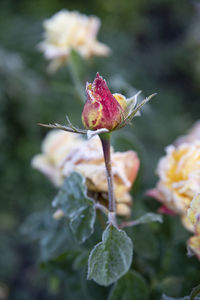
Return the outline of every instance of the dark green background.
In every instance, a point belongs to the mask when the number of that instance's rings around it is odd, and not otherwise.
[[[59,279],[59,269],[56,265],[45,267],[43,272],[38,268],[39,254],[36,241],[31,242],[21,234],[19,228],[29,214],[51,207],[51,201],[56,191],[44,176],[30,167],[31,157],[40,151],[40,143],[47,131],[35,125],[39,122],[48,123],[54,121],[64,122],[66,113],[75,124],[80,124],[80,116],[82,108],[78,103],[78,97],[71,81],[67,68],[60,69],[53,77],[46,73],[47,62],[35,48],[42,38],[42,21],[63,8],[100,16],[102,23],[98,39],[111,47],[112,55],[108,58],[96,58],[88,62],[80,62],[79,74],[83,82],[93,79],[97,71],[106,78],[113,92],[119,91],[128,95],[127,85],[123,81],[138,90],[143,90],[144,97],[156,91],[158,94],[144,110],[142,117],[135,120],[132,128],[125,129],[115,134],[113,140],[116,149],[121,150],[134,149],[138,151],[141,161],[141,170],[133,191],[134,200],[133,213],[135,217],[144,211],[156,211],[158,206],[154,200],[145,198],[144,193],[147,189],[154,186],[156,182],[155,170],[158,159],[164,154],[164,147],[173,142],[175,138],[182,134],[199,118],[200,106],[199,96],[200,88],[200,45],[198,1],[176,0],[118,0],[50,1],[0,0],[0,135],[1,153],[0,157],[1,175],[0,185],[1,197],[0,225],[1,229],[0,246],[0,289],[9,290],[10,300],[35,299],[81,299],[82,292],[78,275],[71,266],[71,256],[65,259],[68,278]],[[162,292],[174,296],[181,296],[189,294],[191,288],[197,284],[200,278],[199,264],[196,258],[188,259],[186,254],[185,242],[189,235],[182,227],[178,218],[166,217],[163,225],[138,227],[130,232],[135,243],[136,255],[133,267],[145,277],[152,289],[151,300],[159,299]],[[87,299],[97,299],[97,293],[102,298],[108,291],[88,282],[91,293]],[[82,271],[84,279],[87,271]],[[148,236],[150,241],[145,240]]]

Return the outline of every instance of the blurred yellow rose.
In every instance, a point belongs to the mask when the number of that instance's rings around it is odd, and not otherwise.
[[[187,212],[187,216],[193,226],[196,224],[197,219],[200,214],[200,194],[198,194],[191,202],[190,206]]]
[[[42,148],[43,153],[35,156],[32,161],[32,166],[46,175],[52,182],[58,186],[62,184],[63,180],[73,171],[77,171],[85,177],[89,193],[92,193],[98,197],[103,204],[107,205],[107,195],[108,189],[103,154],[101,143],[99,138],[96,136],[89,140],[83,140],[80,135],[58,130],[53,130],[48,134],[43,143]],[[114,152],[112,148],[111,154],[112,160],[112,166],[114,181],[115,195],[117,206],[117,214],[123,216],[129,216],[131,211],[130,208],[132,201],[129,192],[138,172],[140,161],[135,151],[119,152]]]
[[[33,157],[32,162],[33,167],[39,170],[49,178],[56,186],[60,186],[63,181],[63,176],[61,172],[61,166],[67,154],[71,152],[75,147],[82,143],[82,138],[78,135],[69,134],[61,130],[51,130],[46,137],[42,145],[42,153],[37,155]]]
[[[190,223],[187,216],[187,211],[193,198],[200,190],[200,141],[196,140],[191,143],[182,143],[177,146],[171,145],[166,148],[166,156],[160,159],[158,164],[157,173],[159,177],[159,181],[156,188],[148,193],[148,194],[153,196],[163,203],[166,208],[172,210],[172,211],[181,215],[184,226],[192,231],[191,221]]]
[[[193,227],[194,235],[188,241],[188,246],[191,251],[200,259],[200,193],[199,195],[195,197],[192,201],[189,209],[188,210],[188,218],[190,221]]]
[[[110,51],[109,47],[97,41],[96,37],[100,26],[100,20],[95,16],[91,16],[89,17],[76,11],[61,10],[61,11],[52,16],[52,17],[44,22],[44,27],[45,31],[44,36],[44,41],[39,44],[39,49],[43,52],[46,58],[52,62],[49,67],[50,71],[54,71],[60,66],[66,63],[68,60],[71,50],[74,49],[84,58],[87,59],[93,56],[107,56]]]
[[[199,218],[197,224],[196,222],[195,231],[195,235],[191,237],[188,241],[188,246],[192,251],[198,258],[200,261],[200,220]]]
[[[196,140],[200,140],[200,120],[198,120],[198,122],[197,120],[189,130],[186,135],[180,136],[177,140],[176,138],[175,145],[177,146],[183,143],[191,143],[195,141]]]

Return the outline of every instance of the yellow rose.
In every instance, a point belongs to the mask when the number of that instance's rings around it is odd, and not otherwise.
[[[126,151],[128,152],[121,153],[117,152],[112,154],[112,168],[114,180],[114,185],[115,197],[117,205],[117,211],[118,215],[123,215],[127,216],[131,214],[130,208],[132,201],[131,197],[129,192],[134,181],[136,177],[139,167],[139,160],[136,153],[133,151]],[[107,196],[108,189],[105,168],[104,160],[103,156],[89,160],[86,157],[76,163],[75,164],[74,170],[80,173],[87,178],[86,180],[89,191],[100,192],[103,199],[103,193],[106,193],[106,200]]]
[[[53,130],[48,134],[43,143],[42,149],[43,153],[35,156],[32,161],[32,166],[44,173],[53,183],[59,186],[63,183],[64,178],[68,176],[72,171],[76,171],[83,175],[86,179],[87,186],[89,192],[98,194],[98,195],[107,205],[107,194],[108,190],[103,153],[100,139],[96,136],[89,140],[83,140],[80,135],[58,130]],[[117,214],[123,216],[129,216],[132,200],[129,192],[138,172],[140,162],[135,151],[119,152],[114,152],[112,148],[111,153],[113,175],[114,179],[115,195],[117,206]]]
[[[100,21],[98,17],[92,16],[89,17],[85,15],[75,11],[70,12],[66,10],[61,10],[61,11],[52,16],[49,20],[44,21],[45,37],[44,41],[39,44],[39,49],[44,52],[45,57],[49,60],[51,60],[50,69],[51,71],[55,71],[58,67],[66,63],[68,60],[71,50],[74,49],[84,58],[87,59],[93,56],[107,56],[110,51],[109,47],[97,41],[96,36],[98,32],[100,25]]]
[[[106,174],[103,153],[101,144],[100,140],[97,136],[89,140],[84,142],[81,146],[74,150],[66,157],[62,166],[62,173],[65,177],[69,175],[71,171],[76,171],[83,175],[86,179],[87,186],[89,191],[92,192],[99,193],[100,198],[107,201],[107,194],[108,190]],[[128,151],[123,153],[115,152],[111,148],[111,153],[112,167],[114,182],[114,187],[116,203],[117,214],[123,216],[129,216],[131,212],[130,208],[132,201],[132,199],[129,192],[134,181],[136,177],[139,167],[139,160],[136,153],[133,151]]]
[[[191,237],[188,241],[188,246],[192,251],[198,258],[200,261],[200,219],[199,217],[195,225],[195,235]]]
[[[159,181],[156,188],[148,193],[148,194],[153,196],[163,203],[165,208],[172,210],[172,211],[181,215],[184,226],[190,230],[192,230],[191,222],[189,222],[187,215],[187,211],[194,196],[199,192],[200,188],[200,141],[197,140],[190,144],[184,143],[177,146],[171,145],[166,148],[167,155],[160,159],[158,164],[157,173],[159,177]]]
[[[195,255],[196,254],[199,259],[200,259],[200,195],[199,193],[192,201],[190,207],[188,210],[188,214],[187,215],[193,227],[194,235],[188,241],[188,246],[192,251]]]
[[[189,208],[187,212],[187,216],[190,221],[192,225],[195,225],[198,217],[200,214],[200,194],[198,194],[192,201]]]
[[[74,148],[82,143],[82,139],[79,135],[75,135],[65,132],[61,130],[51,130],[47,135],[42,145],[42,154],[37,154],[39,155],[34,156],[31,163],[33,167],[39,170],[49,178],[56,186],[60,186],[63,181],[63,176],[61,172],[61,166],[67,154],[71,152]]]

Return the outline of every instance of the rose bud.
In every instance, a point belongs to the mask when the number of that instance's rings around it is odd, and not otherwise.
[[[119,94],[112,95],[107,85],[105,80],[97,73],[96,77],[93,83],[87,83],[86,88],[87,100],[84,107],[82,115],[82,121],[84,125],[87,129],[94,130],[105,128],[111,131],[115,129],[123,120],[123,113],[127,105],[125,97]]]

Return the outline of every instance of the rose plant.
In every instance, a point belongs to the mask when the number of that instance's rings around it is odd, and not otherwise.
[[[137,173],[139,165],[139,161],[136,154],[130,151],[124,155],[121,153],[111,153],[110,139],[112,132],[123,127],[128,124],[144,104],[151,99],[153,95],[147,98],[137,105],[137,95],[129,99],[120,94],[112,94],[109,89],[104,79],[97,73],[95,80],[92,84],[88,83],[86,85],[87,100],[83,109],[82,118],[83,125],[87,129],[78,129],[68,120],[68,126],[57,124],[49,125],[39,124],[46,127],[67,131],[69,139],[74,139],[69,135],[76,134],[85,134],[92,139],[88,142],[82,142],[82,149],[76,137],[73,149],[68,144],[66,139],[62,148],[62,141],[58,139],[59,149],[53,144],[49,143],[55,153],[60,154],[60,160],[57,164],[57,169],[54,161],[53,156],[48,158],[48,147],[44,147],[44,151],[47,155],[43,154],[35,157],[32,164],[46,174],[49,178],[57,183],[64,177],[66,178],[62,187],[57,196],[53,202],[53,206],[58,208],[54,215],[56,219],[64,216],[70,218],[70,226],[77,240],[81,243],[88,239],[93,232],[96,215],[95,209],[99,209],[106,215],[108,224],[102,235],[102,241],[94,247],[90,254],[88,262],[88,279],[92,279],[101,285],[107,286],[116,281],[128,271],[132,262],[133,248],[132,242],[124,230],[120,229],[142,223],[154,221],[161,221],[160,217],[154,214],[148,214],[137,220],[133,220],[119,224],[116,218],[116,214],[123,216],[129,216],[130,212],[124,204],[129,204],[130,200],[128,192]],[[91,198],[93,190],[101,193],[107,191],[108,205],[97,199]],[[77,191],[80,190],[81,197],[76,197],[70,189],[73,181]],[[130,159],[131,165],[127,167],[125,158]],[[105,167],[98,169],[102,164],[102,157],[104,157]],[[87,183],[88,191],[82,187],[85,181]],[[94,135],[99,135],[100,141],[95,139]],[[53,174],[56,167],[55,180]],[[85,179],[81,178],[79,174],[83,175]],[[91,168],[94,160],[95,166]],[[58,136],[63,134],[58,132]],[[116,167],[118,164],[118,172]]]
[[[140,155],[136,151],[116,152],[111,145],[111,137],[114,132],[130,124],[133,118],[139,114],[140,110],[155,94],[150,96],[138,103],[137,99],[140,92],[129,98],[117,93],[112,94],[105,80],[97,73],[93,82],[86,83],[86,97],[76,69],[74,57],[78,55],[83,59],[88,59],[94,56],[107,56],[110,52],[109,47],[97,41],[96,37],[100,24],[98,17],[88,17],[77,12],[71,12],[64,10],[55,15],[44,23],[45,31],[44,41],[39,44],[39,48],[50,62],[49,71],[56,71],[60,66],[68,65],[75,89],[79,91],[80,99],[85,101],[81,117],[83,128],[78,128],[72,124],[67,116],[67,125],[53,124],[39,124],[52,129],[43,140],[41,153],[34,156],[32,160],[32,167],[43,173],[59,189],[52,203],[53,211],[30,220],[33,230],[32,235],[37,237],[40,242],[42,267],[56,267],[57,274],[64,269],[69,260],[75,270],[87,265],[87,277],[85,272],[83,277],[95,281],[98,285],[106,287],[115,283],[109,292],[109,300],[123,299],[142,300],[149,299],[149,288],[141,275],[143,271],[152,288],[157,287],[160,274],[156,269],[152,271],[152,265],[144,265],[142,253],[151,258],[151,250],[147,255],[144,248],[153,246],[151,235],[148,229],[142,242],[137,244],[135,226],[152,222],[162,222],[161,214],[137,212],[134,218],[132,208],[135,204],[132,199],[131,188],[135,182],[140,166]],[[194,254],[200,259],[200,233],[199,186],[199,162],[200,158],[199,141],[199,124],[197,123],[194,129],[166,149],[166,156],[159,161],[157,169],[157,174],[159,178],[156,188],[149,190],[146,195],[156,198],[162,205],[157,212],[172,215],[179,215],[185,227],[193,232],[187,243],[189,256]],[[190,295],[182,299],[197,299],[200,290],[198,286]],[[29,234],[26,221],[22,231]],[[163,294],[162,299],[168,300],[173,299]],[[140,262],[135,266],[135,255]],[[150,299],[154,299],[153,293]]]

